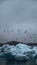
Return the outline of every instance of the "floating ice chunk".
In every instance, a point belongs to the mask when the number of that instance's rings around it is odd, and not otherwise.
[[[4,44],[2,47],[4,53],[9,53],[10,51],[10,46],[8,44]]]
[[[30,46],[23,44],[20,43],[15,46],[11,48],[11,55],[14,55],[17,60],[20,59],[18,60],[22,59],[20,60],[30,59],[30,55],[32,55],[32,51],[31,46]]]
[[[8,55],[11,55],[12,58],[15,57],[16,60],[25,60],[25,59],[32,59],[33,58],[34,59],[36,57],[37,60],[36,54],[37,55],[37,47],[33,47],[33,48],[31,48],[32,46],[29,46],[25,44],[21,44],[21,43],[17,44],[15,47],[14,45],[11,46],[11,45],[6,44],[1,47],[0,47],[0,54],[2,55],[3,53],[6,54],[6,57],[8,57]],[[3,51],[2,50],[3,50]],[[1,52],[2,51],[2,52]]]
[[[34,48],[35,47],[31,48],[31,46],[27,46],[29,45],[18,43],[20,44],[18,44],[12,48],[11,49],[11,54],[15,56],[16,58],[21,59],[22,57],[22,60],[24,56],[24,60],[26,57],[26,59],[30,59],[35,58],[35,52],[37,54],[35,50],[36,50],[36,47]]]
[[[33,49],[32,50],[36,52],[33,54],[34,58],[37,54],[37,47],[33,47]]]
[[[9,47],[9,44],[5,44],[1,47],[4,49]]]
[[[11,48],[12,53],[16,53],[17,54],[21,53],[22,54],[28,52],[30,52],[32,50],[29,48],[30,47],[24,44],[19,44],[21,43],[17,44],[14,48]]]
[[[33,49],[35,52],[36,55],[37,53],[37,47],[34,47]]]
[[[0,47],[0,56],[1,56],[5,53],[3,52],[2,51],[2,47]]]

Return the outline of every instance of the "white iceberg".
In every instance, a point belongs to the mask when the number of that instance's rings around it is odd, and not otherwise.
[[[26,60],[34,58],[33,54],[34,56],[34,53],[36,53],[33,49],[33,47],[31,50],[31,46],[30,46],[23,44],[20,43],[18,44],[12,48],[11,49],[11,55],[14,55],[15,57],[15,59],[19,60],[17,59],[22,60]]]
[[[15,58],[15,60],[30,60],[30,59],[33,59],[36,58],[37,59],[36,55],[37,56],[37,47],[34,47],[32,48],[32,46],[29,46],[25,44],[22,44],[20,43],[15,46],[13,45],[11,46],[11,45],[6,44],[1,47],[0,47],[0,53],[4,53],[5,56],[8,57],[8,55],[12,57],[12,59]],[[3,50],[3,52],[1,52]],[[3,55],[3,54],[2,54]],[[5,54],[6,54],[6,55]],[[1,55],[0,56],[1,56]]]

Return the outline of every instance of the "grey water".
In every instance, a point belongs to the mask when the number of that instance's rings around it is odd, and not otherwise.
[[[13,62],[7,65],[37,65],[36,62],[32,61],[26,61],[28,62],[22,61],[24,62]]]
[[[0,65],[37,65],[37,64],[35,60],[25,61],[16,61],[6,60],[2,58],[0,58]]]

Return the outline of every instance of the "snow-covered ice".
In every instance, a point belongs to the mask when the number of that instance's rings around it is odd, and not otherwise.
[[[21,43],[17,44],[15,47],[14,45],[11,46],[12,45],[4,44],[2,47],[0,47],[0,56],[1,56],[1,53],[3,55],[3,52],[4,54],[10,53],[12,57],[14,56],[16,60],[30,60],[30,59],[35,59],[36,58],[37,59],[37,47],[33,47],[33,48],[31,48],[32,46],[29,46],[25,44],[21,44]],[[2,50],[3,50],[3,51]],[[2,52],[1,51],[2,51]]]

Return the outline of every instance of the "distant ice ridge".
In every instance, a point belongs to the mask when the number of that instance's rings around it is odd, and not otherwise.
[[[5,44],[1,47],[0,48],[0,56],[4,54],[6,54],[10,53],[13,59],[13,55],[14,56],[16,60],[26,60],[35,59],[36,58],[37,60],[37,47],[27,46],[29,45],[18,43],[20,44],[15,45],[17,46],[11,45],[13,46],[6,44]]]

